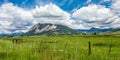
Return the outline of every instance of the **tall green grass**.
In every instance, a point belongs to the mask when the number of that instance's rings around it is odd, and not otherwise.
[[[113,36],[109,35],[87,35],[83,36],[79,35],[74,36],[70,35],[64,35],[62,36],[33,36],[25,37],[27,36],[21,37],[14,37],[10,38],[6,37],[1,37],[0,40],[0,60],[120,60],[120,36],[116,35]],[[91,43],[91,53],[92,54],[88,55],[88,44],[89,40]],[[14,39],[20,39],[22,40],[18,42],[20,43],[15,43],[11,41]],[[110,53],[109,50],[109,46],[112,45]]]

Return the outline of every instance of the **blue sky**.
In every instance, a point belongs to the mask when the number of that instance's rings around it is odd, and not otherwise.
[[[14,33],[23,32],[27,32],[30,27],[38,23],[48,23],[64,25],[74,29],[89,29],[94,27],[95,28],[105,29],[114,28],[120,28],[120,1],[118,0],[0,0],[0,34],[7,33]]]
[[[107,1],[101,0],[91,0],[91,2],[88,2],[88,0],[0,0],[0,5],[5,3],[6,2],[13,3],[13,4],[23,8],[29,8],[27,9],[34,8],[35,8],[36,5],[43,5],[51,3],[53,3],[60,7],[62,9],[66,11],[71,12],[73,9],[78,8],[76,9],[83,7],[84,6],[88,6],[90,4],[98,4],[103,5],[108,8],[109,8],[110,4],[111,6],[112,0]]]

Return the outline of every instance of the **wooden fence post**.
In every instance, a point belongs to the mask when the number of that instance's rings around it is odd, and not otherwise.
[[[54,53],[56,50],[56,41],[55,39],[54,46]]]
[[[91,53],[91,42],[89,40],[88,45],[88,54],[90,57]]]
[[[77,60],[78,48],[78,42],[76,42],[76,46],[75,53],[75,60]]]
[[[110,56],[112,47],[112,44],[109,45],[108,54],[108,60],[110,60]]]
[[[112,45],[110,45],[109,48],[108,55],[110,55],[112,47]]]

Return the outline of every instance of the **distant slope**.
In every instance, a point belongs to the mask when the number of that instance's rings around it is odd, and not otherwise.
[[[48,24],[50,23],[41,24],[39,23],[35,25],[30,28],[29,31],[24,34],[25,35],[51,35],[64,34],[75,34],[76,32],[72,29],[66,26],[54,24]]]
[[[111,28],[107,29],[102,29],[96,28],[92,28],[88,30],[81,30],[83,29],[76,30],[77,32],[82,33],[103,33],[111,30],[115,30]]]
[[[106,32],[106,34],[120,34],[120,28],[116,29]]]

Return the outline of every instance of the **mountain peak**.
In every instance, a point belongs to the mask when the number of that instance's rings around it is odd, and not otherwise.
[[[46,23],[43,24],[39,23],[31,27],[27,33],[25,34],[30,35],[43,35],[46,34],[44,35],[51,34],[73,34],[75,31],[72,29],[66,26],[54,24]]]

